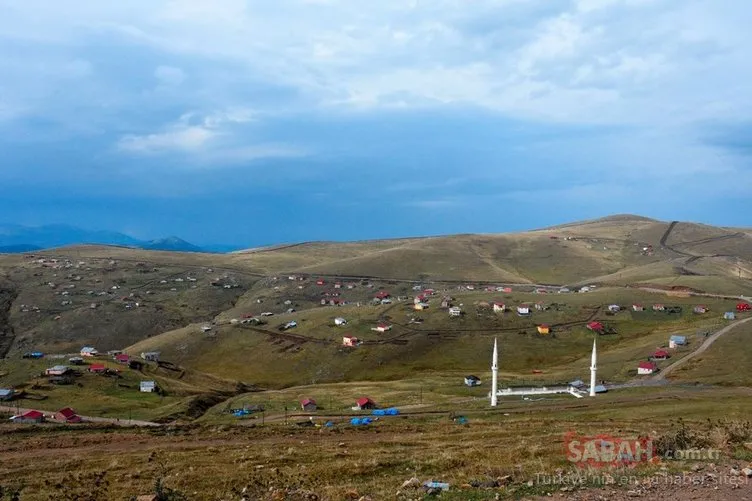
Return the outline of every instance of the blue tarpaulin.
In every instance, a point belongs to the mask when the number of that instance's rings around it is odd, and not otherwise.
[[[368,425],[372,423],[372,419],[369,417],[365,417],[361,418],[352,418],[350,422],[351,425],[356,426],[364,425]]]
[[[375,416],[395,416],[400,414],[399,410],[396,408],[390,408],[386,409],[377,409],[373,411],[372,410],[372,415]]]

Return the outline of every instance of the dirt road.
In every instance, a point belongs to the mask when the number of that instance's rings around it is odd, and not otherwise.
[[[657,381],[665,379],[669,374],[689,361],[704,352],[719,338],[739,326],[752,320],[752,317],[734,322],[721,329],[709,337],[694,351],[670,365],[651,378],[653,380]]]

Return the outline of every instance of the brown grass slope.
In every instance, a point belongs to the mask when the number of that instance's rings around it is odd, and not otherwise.
[[[237,264],[271,272],[291,271],[315,274],[365,276],[400,279],[475,280],[527,283],[563,283],[584,281],[658,263],[669,263],[670,272],[653,276],[677,276],[694,274],[674,259],[695,257],[752,260],[752,237],[744,231],[691,223],[672,224],[638,216],[621,215],[515,234],[467,235],[345,243],[317,242],[236,254],[233,258]],[[693,272],[699,274],[732,276],[722,265],[710,270]],[[641,252],[642,246],[653,246],[653,256],[646,256]],[[665,236],[666,247],[660,246]]]

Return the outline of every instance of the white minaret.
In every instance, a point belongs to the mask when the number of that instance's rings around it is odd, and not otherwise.
[[[497,398],[498,376],[498,358],[497,339],[495,338],[494,342],[494,346],[492,358],[492,363],[491,367],[492,373],[491,405],[493,407],[497,406]]]
[[[596,338],[594,338],[593,349],[592,351],[590,373],[591,371],[590,391],[589,396],[593,398],[596,394],[595,387],[596,389],[596,367],[597,369],[596,362],[597,358],[596,349]]]

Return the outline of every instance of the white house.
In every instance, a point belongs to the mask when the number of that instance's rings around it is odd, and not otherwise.
[[[455,306],[448,309],[450,317],[457,317],[461,316],[462,312],[460,308]]]
[[[201,329],[204,333],[208,332],[212,330],[212,327],[209,325],[203,325]]]
[[[676,349],[678,345],[679,346],[683,346],[687,344],[687,340],[686,336],[676,335],[671,335],[669,339],[669,348]]]
[[[619,312],[620,310],[620,306],[615,304],[612,304],[608,306],[608,310],[613,313]]]
[[[141,381],[140,384],[140,391],[143,392],[149,392],[147,393],[156,392],[158,388],[158,384],[154,381]]]
[[[338,317],[334,319],[334,322],[335,326],[343,326],[347,325],[347,321],[346,319],[341,317]]]
[[[391,330],[392,326],[387,324],[381,323],[371,330],[374,330],[381,333]]]
[[[476,376],[472,375],[469,375],[464,378],[464,382],[466,386],[471,387],[473,387],[481,385],[481,380]]]
[[[529,315],[530,313],[530,309],[529,305],[520,305],[517,307],[517,311],[518,315]]]
[[[98,355],[98,352],[94,347],[86,346],[80,350],[80,355],[83,357],[93,357]]]
[[[493,312],[498,313],[502,313],[506,311],[506,307],[504,303],[500,303],[496,302],[494,303],[493,304]]]

